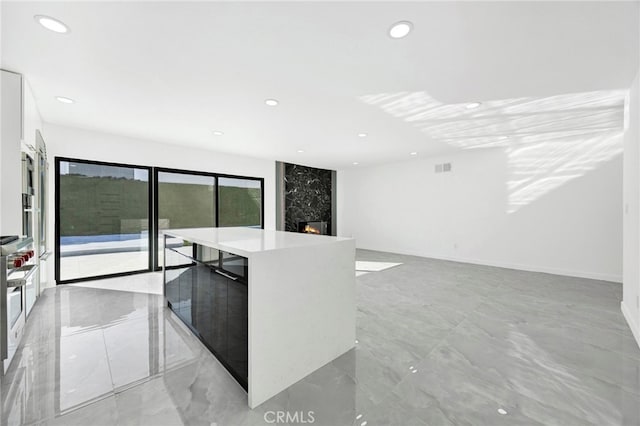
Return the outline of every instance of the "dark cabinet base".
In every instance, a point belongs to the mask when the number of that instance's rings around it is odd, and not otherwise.
[[[248,284],[236,276],[190,257],[191,264],[165,270],[165,293],[169,307],[184,322],[247,391],[248,381]]]

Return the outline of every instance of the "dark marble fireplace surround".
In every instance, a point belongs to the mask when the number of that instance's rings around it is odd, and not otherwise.
[[[287,163],[279,163],[280,195],[281,212],[278,213],[283,217],[279,218],[280,225],[284,230],[292,232],[301,232],[307,223],[316,229],[320,228],[326,235],[335,235],[335,226],[332,222],[335,208],[335,175],[334,171]],[[326,222],[321,227],[317,222]]]

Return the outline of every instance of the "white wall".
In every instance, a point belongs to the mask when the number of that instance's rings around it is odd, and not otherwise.
[[[622,311],[640,346],[640,313],[639,309],[640,279],[640,132],[640,72],[636,77],[627,97],[625,115],[624,162],[624,252],[623,300],[621,306]]]
[[[622,131],[599,134],[587,140],[535,144],[512,149],[496,148],[469,150],[446,158],[416,159],[394,164],[339,172],[338,181],[339,203],[338,234],[356,237],[357,247],[436,258],[601,279],[621,282],[622,272]],[[435,174],[434,165],[445,161],[453,164],[452,173]]]
[[[22,77],[18,74],[2,70],[0,77],[0,139],[1,143],[0,148],[0,196],[0,235],[20,235],[22,231],[22,206],[21,157],[20,150],[22,134]]]
[[[54,212],[54,157],[62,157],[148,166],[155,166],[198,171],[213,172],[264,178],[264,221],[265,229],[275,229],[275,161],[244,157],[175,145],[166,144],[80,129],[59,126],[45,123],[43,136],[46,142],[50,164],[49,186],[51,196],[49,200],[50,212]],[[49,226],[49,240],[54,242],[54,226]],[[52,277],[53,271],[49,271]]]

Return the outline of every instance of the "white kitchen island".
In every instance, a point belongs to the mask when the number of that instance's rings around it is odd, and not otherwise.
[[[165,230],[165,292],[169,305],[194,331],[241,383],[245,373],[249,407],[254,408],[354,347],[356,320],[355,289],[355,243],[354,239],[247,228],[197,228]],[[243,366],[240,361],[244,349],[247,353]],[[244,343],[240,334],[246,330]],[[185,254],[181,262],[175,260]],[[222,296],[228,301],[220,303]],[[223,287],[220,280],[227,280]],[[247,304],[238,308],[237,303]]]

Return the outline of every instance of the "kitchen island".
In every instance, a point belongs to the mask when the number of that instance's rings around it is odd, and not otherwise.
[[[254,408],[306,376],[354,347],[356,314],[355,297],[355,243],[354,239],[247,228],[196,228],[164,230],[164,292],[168,305],[192,330],[248,392],[248,405]]]

